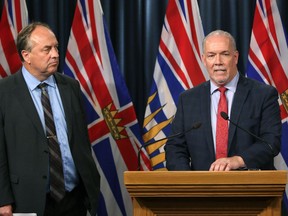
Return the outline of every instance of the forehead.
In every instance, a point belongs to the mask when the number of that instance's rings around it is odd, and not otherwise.
[[[31,34],[30,39],[33,43],[43,45],[43,46],[48,45],[53,45],[57,43],[59,43],[58,42],[55,35],[54,34],[51,30],[43,26],[37,26]]]
[[[220,51],[231,50],[232,48],[232,46],[230,38],[224,35],[212,35],[206,39],[205,48],[206,52]]]

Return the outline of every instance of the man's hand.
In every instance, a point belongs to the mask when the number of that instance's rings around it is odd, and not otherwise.
[[[209,171],[225,171],[236,170],[236,169],[245,167],[245,164],[243,160],[240,156],[232,156],[234,157],[222,158],[218,159],[213,163],[211,165]]]
[[[0,216],[12,216],[12,206],[11,205],[8,205],[0,207]]]

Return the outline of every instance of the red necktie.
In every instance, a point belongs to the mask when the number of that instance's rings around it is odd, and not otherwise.
[[[222,118],[220,114],[222,112],[228,113],[228,109],[226,97],[225,93],[227,89],[228,88],[223,87],[219,87],[218,89],[220,92],[220,99],[218,105],[217,117],[216,134],[216,159],[220,158],[227,157],[228,134],[228,121]]]

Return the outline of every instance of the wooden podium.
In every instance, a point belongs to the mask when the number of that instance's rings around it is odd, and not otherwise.
[[[134,216],[174,216],[178,215],[209,216],[215,215],[236,216],[250,215],[265,216],[281,216],[281,203],[287,180],[287,171],[241,171],[219,172],[197,171],[128,171],[124,173],[124,182],[127,189],[133,200]]]

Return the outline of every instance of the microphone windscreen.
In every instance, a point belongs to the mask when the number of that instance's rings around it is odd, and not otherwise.
[[[223,119],[228,120],[229,119],[228,114],[222,111],[220,114]]]

